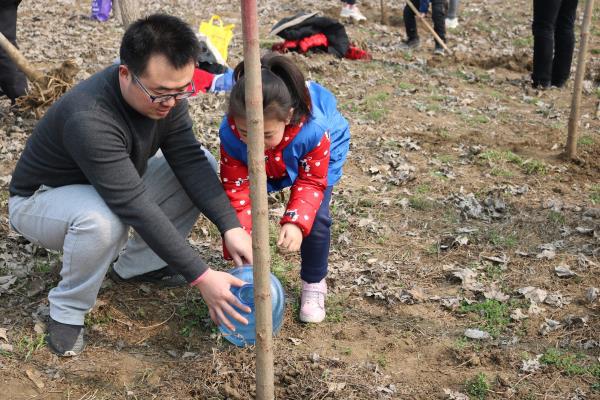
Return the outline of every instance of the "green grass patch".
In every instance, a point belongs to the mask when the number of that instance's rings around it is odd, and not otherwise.
[[[496,247],[503,248],[513,248],[517,245],[518,241],[518,237],[512,233],[505,235],[497,231],[492,229],[487,233],[487,239],[490,243]]]
[[[25,335],[20,338],[17,344],[17,348],[18,352],[24,355],[24,360],[26,361],[38,350],[42,348],[46,345],[46,334],[36,334],[36,336]]]
[[[333,294],[335,295],[328,296],[326,300],[326,308],[327,312],[326,317],[326,321],[332,323],[339,323],[345,321],[345,311],[347,310],[348,294]]]
[[[497,337],[505,328],[510,322],[510,308],[506,303],[502,303],[496,300],[487,299],[483,302],[469,304],[463,301],[457,311],[464,314],[473,313],[477,314],[480,324],[479,328],[487,332],[494,337]]]
[[[418,185],[415,189],[415,192],[419,194],[426,194],[431,192],[431,187],[429,184],[425,183],[425,184]]]
[[[565,217],[561,212],[553,211],[555,210],[550,210],[548,214],[548,221],[553,224],[558,225],[564,225],[566,221]]]
[[[504,162],[513,163],[519,165],[523,164],[523,159],[519,156],[511,151],[507,150],[503,151],[493,150],[488,150],[483,152],[479,156],[480,158],[485,160],[489,162]]]
[[[486,161],[491,164],[503,164],[510,163],[519,166],[523,172],[529,175],[538,174],[545,174],[547,171],[547,166],[541,161],[533,159],[529,159],[525,160],[520,156],[508,150],[501,151],[495,150],[487,150],[479,155],[479,158]],[[501,166],[497,165],[493,167],[502,170]],[[497,171],[498,174],[501,171]]]
[[[597,185],[593,185],[591,190],[590,197],[592,204],[596,205],[600,204],[600,184],[595,184]]]
[[[468,395],[473,399],[482,400],[486,399],[488,393],[490,389],[490,385],[487,377],[484,373],[480,373],[465,383],[465,389]]]
[[[409,206],[414,209],[421,211],[431,210],[435,207],[435,203],[432,201],[422,196],[418,195],[415,195],[408,198],[409,202]]]
[[[455,157],[452,155],[446,154],[442,154],[444,155],[439,155],[436,157],[441,163],[445,164],[449,164],[455,161]]]
[[[202,298],[192,298],[190,299],[186,299],[185,303],[179,307],[178,314],[183,320],[183,325],[180,330],[180,334],[185,337],[189,337],[194,330],[203,330],[207,328],[207,321],[210,317],[207,305]]]
[[[580,376],[587,375],[598,379],[598,383],[600,383],[600,362],[596,362],[591,365],[587,365],[584,363],[586,356],[581,354],[575,354],[564,352],[554,348],[548,348],[539,360],[542,364],[554,366],[565,375],[570,376]]]
[[[513,40],[513,45],[516,47],[522,47],[531,48],[533,45],[533,36],[529,36],[525,37],[519,38]]]
[[[406,91],[411,91],[417,88],[416,87],[416,86],[410,83],[404,82],[399,82],[396,87],[401,90]]]
[[[524,162],[521,167],[522,167],[523,171],[528,175],[536,175],[534,174],[542,175],[546,173],[547,173],[547,166],[542,162],[538,160],[531,159]]]
[[[593,137],[588,135],[583,135],[585,136],[581,136],[578,141],[578,144],[582,146],[590,146],[594,144],[595,142],[594,138]]]
[[[514,176],[514,174],[512,171],[502,168],[498,167],[494,167],[489,173],[493,176],[509,178]]]
[[[382,120],[387,114],[389,110],[386,106],[386,103],[390,96],[390,94],[386,92],[380,92],[366,97],[364,101],[364,106],[367,117],[373,121],[378,122]]]
[[[503,270],[501,265],[492,263],[490,262],[484,262],[483,264],[483,268],[485,272],[485,276],[491,281],[496,281],[502,277],[504,271]]]

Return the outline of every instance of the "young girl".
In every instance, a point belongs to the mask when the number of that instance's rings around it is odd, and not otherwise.
[[[325,278],[327,273],[331,222],[329,206],[333,186],[339,181],[348,150],[350,137],[348,122],[337,110],[335,97],[326,89],[314,82],[306,82],[302,73],[296,65],[283,55],[269,55],[261,58],[263,94],[265,157],[268,192],[278,191],[291,186],[290,198],[283,217],[280,222],[281,227],[277,245],[285,251],[301,251],[301,272],[302,286],[300,321],[318,323],[325,319],[325,300],[327,289]],[[244,64],[240,63],[233,72],[236,82],[232,90],[227,114],[224,118],[220,128],[221,150],[221,178],[226,192],[244,228],[250,233],[252,224],[248,170]]]

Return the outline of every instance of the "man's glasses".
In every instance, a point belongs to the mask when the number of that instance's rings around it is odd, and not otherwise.
[[[193,95],[196,91],[196,89],[193,81],[190,83],[191,89],[190,91],[184,91],[176,93],[171,94],[157,95],[153,95],[149,93],[148,89],[144,86],[136,75],[132,73],[132,77],[137,84],[149,98],[152,103],[161,103],[169,101],[172,98],[176,100],[180,100],[188,98]]]

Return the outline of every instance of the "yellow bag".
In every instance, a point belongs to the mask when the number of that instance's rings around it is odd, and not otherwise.
[[[234,24],[231,24],[224,26],[220,16],[214,14],[209,21],[202,21],[199,28],[199,32],[204,35],[205,35],[212,45],[218,51],[225,62],[226,62],[228,54],[228,47],[233,35]]]

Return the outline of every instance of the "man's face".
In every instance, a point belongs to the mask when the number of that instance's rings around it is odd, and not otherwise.
[[[174,68],[164,55],[152,55],[149,60],[145,71],[140,76],[136,76],[124,65],[119,66],[119,80],[122,94],[127,103],[133,108],[141,114],[149,118],[157,120],[166,117],[177,102],[173,97],[161,102],[157,101],[153,102],[150,96],[158,96],[179,93],[190,90],[190,85],[194,71],[194,63],[192,62],[182,68],[178,69]]]

